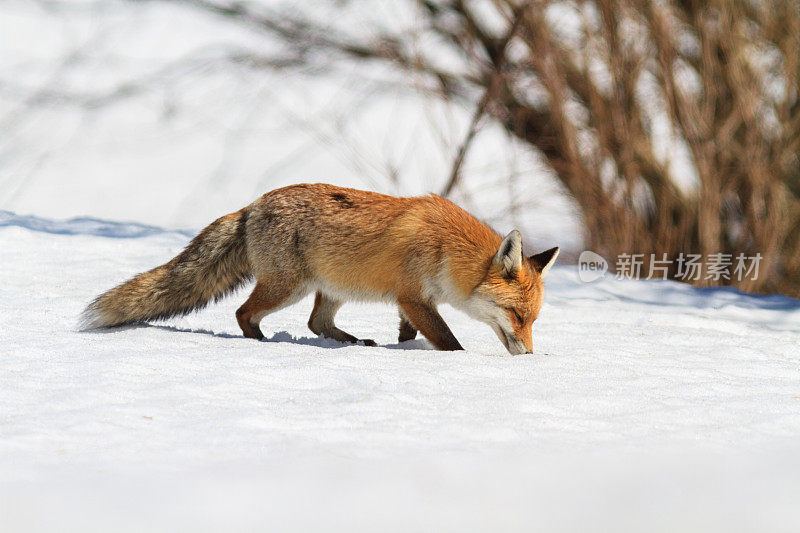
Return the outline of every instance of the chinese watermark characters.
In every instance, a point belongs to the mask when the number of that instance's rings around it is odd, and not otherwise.
[[[615,279],[668,279],[673,272],[671,278],[689,282],[706,281],[718,283],[731,280],[742,281],[747,279],[756,280],[759,274],[759,267],[762,257],[760,253],[753,255],[723,253],[701,254],[687,254],[681,253],[675,258],[670,259],[666,254],[623,254],[618,255],[615,264]],[[602,278],[608,269],[608,264],[602,256],[590,251],[584,251],[579,258],[578,266],[580,281],[589,282]]]

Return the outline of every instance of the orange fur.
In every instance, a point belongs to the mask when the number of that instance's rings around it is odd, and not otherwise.
[[[336,328],[333,319],[337,309],[347,300],[379,300],[397,302],[401,310],[401,339],[414,338],[418,329],[439,349],[462,348],[435,310],[438,303],[448,303],[493,326],[510,352],[531,351],[531,325],[541,307],[543,287],[540,274],[555,258],[556,248],[546,266],[522,257],[519,237],[504,239],[489,227],[449,201],[435,195],[402,198],[322,184],[300,184],[268,192],[243,210],[221,218],[202,232],[179,257],[98,297],[83,314],[89,327],[104,327],[182,314],[201,307],[253,276],[257,282],[252,294],[236,314],[245,337],[262,338],[258,323],[264,315],[296,302],[310,292],[318,293],[309,326],[314,332],[343,341],[356,341],[355,337]]]

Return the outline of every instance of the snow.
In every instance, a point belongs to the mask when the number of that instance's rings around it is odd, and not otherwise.
[[[0,53],[6,60],[0,115],[5,127],[0,159],[0,250],[0,531],[340,530],[345,531],[473,530],[622,531],[800,531],[800,302],[779,296],[759,297],[724,289],[698,289],[674,283],[606,280],[581,284],[573,267],[557,266],[548,278],[546,303],[534,332],[534,355],[510,357],[489,328],[447,308],[441,311],[467,351],[441,354],[421,339],[397,345],[397,312],[389,306],[347,304],[336,318],[344,330],[379,341],[381,347],[348,346],[315,337],[306,327],[310,299],[264,319],[265,343],[242,339],[233,315],[245,290],[198,314],[146,326],[94,333],[77,332],[78,313],[97,294],[174,256],[195,232],[162,229],[198,227],[278,186],[316,179],[403,195],[440,190],[474,110],[402,89],[379,89],[387,73],[371,66],[320,78],[293,72],[223,68],[213,50],[271,50],[267,39],[166,3],[89,2],[54,11],[34,3],[12,2],[0,6]],[[519,227],[533,252],[559,244],[564,252],[581,252],[580,219],[539,158],[489,122],[468,154],[456,199],[503,233]],[[415,24],[395,2],[365,10],[356,2],[345,17],[314,5],[308,13],[354,27],[374,28],[373,22]],[[151,83],[100,108],[77,105],[59,96],[72,94],[96,100],[143,78]],[[459,58],[441,57],[451,67]]]
[[[136,531],[149,530],[414,530],[797,531],[800,526],[800,301],[778,296],[753,296],[726,289],[699,289],[671,282],[603,280],[581,284],[573,266],[556,266],[548,277],[545,304],[534,329],[534,355],[510,357],[490,329],[447,307],[441,312],[467,351],[438,353],[423,339],[397,344],[397,310],[385,305],[347,304],[336,318],[340,328],[376,340],[380,347],[352,346],[317,338],[306,328],[310,299],[264,319],[265,342],[243,339],[232,314],[247,294],[243,291],[197,314],[152,325],[91,333],[76,331],[77,316],[90,298],[135,274],[170,259],[186,244],[192,234],[87,218],[58,221],[0,211],[0,526],[4,530]]]

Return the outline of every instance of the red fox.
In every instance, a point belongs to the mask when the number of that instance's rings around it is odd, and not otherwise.
[[[199,233],[177,257],[100,295],[86,308],[82,316],[84,329],[103,328],[187,314],[223,297],[255,277],[256,284],[249,298],[235,313],[245,338],[263,339],[259,324],[265,315],[296,303],[309,293],[317,293],[308,325],[313,333],[352,344],[360,340],[334,326],[335,312],[348,300],[397,302],[400,316],[399,343],[416,337],[418,330],[439,350],[464,349],[436,310],[439,303],[447,303],[491,327],[511,354],[532,353],[532,325],[539,313],[543,296],[543,279],[559,253],[558,247],[524,258],[520,233],[515,229],[504,238],[453,203],[436,195],[403,198],[323,184],[301,184],[270,191],[243,209],[220,218]]]

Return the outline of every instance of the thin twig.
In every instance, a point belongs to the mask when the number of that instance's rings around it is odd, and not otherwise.
[[[441,196],[445,197],[449,196],[460,178],[462,165],[469,147],[478,132],[480,122],[485,114],[489,104],[495,97],[501,85],[506,57],[506,52],[508,45],[520,27],[523,16],[530,3],[526,3],[515,12],[513,23],[502,41],[492,77],[488,86],[477,105],[472,117],[467,133],[460,146],[454,160],[448,180],[441,192]]]

